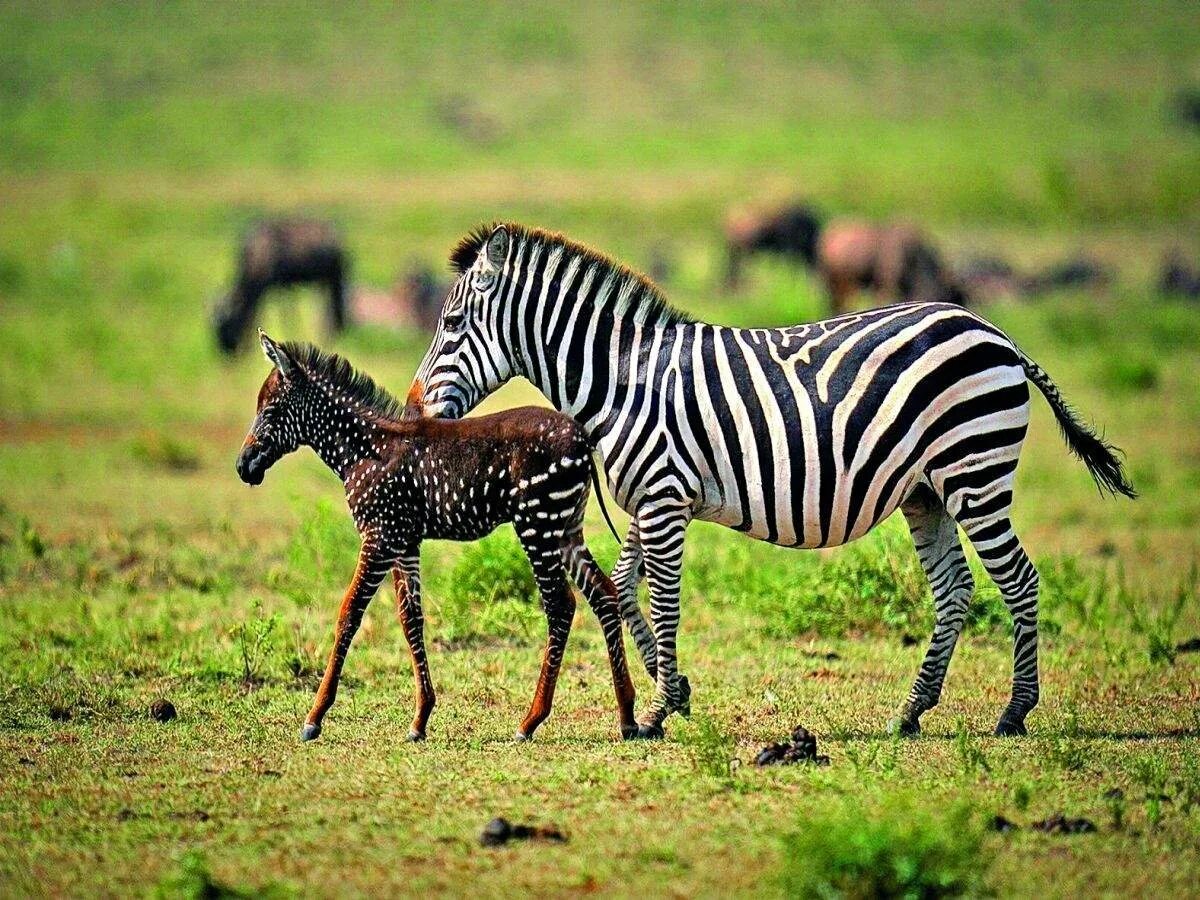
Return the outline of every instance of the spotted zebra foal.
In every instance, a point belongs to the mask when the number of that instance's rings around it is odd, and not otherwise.
[[[237,472],[244,482],[257,486],[277,459],[303,445],[310,446],[344,482],[348,504],[363,541],[357,567],[338,614],[330,659],[301,735],[304,741],[316,739],[335,696],[346,654],[367,606],[390,569],[394,576],[398,614],[410,649],[416,688],[416,710],[408,739],[422,741],[435,698],[424,645],[418,550],[423,539],[474,540],[511,521],[533,568],[548,623],[548,639],[531,708],[516,734],[527,740],[550,713],[556,683],[576,606],[567,575],[578,585],[600,621],[607,646],[623,737],[635,736],[634,691],[625,660],[615,587],[592,557],[581,536],[590,480],[597,479],[589,442],[571,418],[552,411],[528,407],[462,421],[402,417],[400,403],[343,359],[307,345],[275,342],[260,332],[262,347],[274,367],[259,392],[256,417],[237,460]]]

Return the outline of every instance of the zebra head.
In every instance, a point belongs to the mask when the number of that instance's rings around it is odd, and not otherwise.
[[[452,254],[452,263],[459,274],[444,303],[437,330],[417,372],[407,398],[409,409],[421,409],[425,415],[455,419],[462,417],[514,374],[502,333],[502,287],[510,278],[509,256],[513,240],[508,227],[498,225],[478,230],[461,242]]]

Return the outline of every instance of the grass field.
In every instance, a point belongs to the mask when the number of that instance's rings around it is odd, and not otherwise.
[[[1159,299],[1150,288],[1161,253],[1173,245],[1200,257],[1200,136],[1171,118],[1174,92],[1200,82],[1200,17],[1191,3],[866,4],[703,4],[675,13],[634,4],[545,15],[542,4],[381,7],[0,3],[0,849],[0,895],[468,893],[871,894],[897,888],[1008,895],[1196,895],[1200,867],[1200,657],[1175,648],[1200,633],[1200,308]],[[410,257],[435,262],[478,220],[513,218],[566,231],[639,266],[664,247],[678,263],[665,288],[676,305],[716,321],[767,325],[816,318],[825,307],[816,283],[780,264],[756,263],[743,294],[720,293],[719,219],[727,206],[803,195],[832,212],[909,216],[928,225],[952,258],[993,250],[1031,267],[1082,247],[1117,271],[1111,288],[985,309],[1125,451],[1141,500],[1104,500],[1063,446],[1040,399],[1019,475],[1015,520],[1043,575],[1043,700],[1023,740],[988,736],[1008,693],[1011,639],[994,587],[980,575],[976,614],[920,740],[896,742],[884,730],[915,674],[932,619],[927,590],[901,521],[844,550],[796,553],[694,525],[685,569],[680,661],[693,686],[693,720],[669,719],[663,743],[620,743],[599,628],[579,613],[553,716],[529,745],[509,741],[532,691],[545,624],[523,593],[510,530],[473,549],[443,544],[424,548],[428,626],[438,703],[426,745],[405,743],[412,688],[403,636],[381,591],[351,651],[341,694],[317,743],[297,741],[356,549],[338,484],[310,453],[287,458],[253,491],[232,470],[266,366],[260,355],[221,361],[206,330],[209,303],[230,277],[237,231],[261,213],[297,209],[335,219],[355,254],[357,278],[381,285]],[[405,390],[426,339],[358,328],[335,345],[397,393]],[[800,723],[814,732],[830,766],[756,769],[750,760]],[[563,828],[569,841],[480,848],[478,830],[493,816]],[[301,291],[297,311],[266,315],[276,336],[317,336],[315,302]],[[1029,825],[1058,812],[1094,821],[1096,834],[1043,834]],[[593,507],[587,534],[606,565],[618,551]],[[488,406],[536,399],[528,385],[512,384]],[[146,714],[164,696],[179,710],[169,725]],[[507,576],[502,597],[480,585],[481,568]],[[1004,834],[987,827],[997,813],[1022,826]]]

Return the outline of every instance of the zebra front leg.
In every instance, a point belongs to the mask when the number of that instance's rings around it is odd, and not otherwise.
[[[639,510],[638,516],[644,560],[651,593],[651,617],[655,636],[658,666],[655,693],[648,711],[639,721],[639,736],[646,738],[663,737],[663,720],[673,711],[682,709],[681,683],[677,673],[676,639],[679,621],[680,578],[685,534],[691,515],[686,507],[672,503],[666,506],[649,506]]]
[[[998,736],[1014,736],[1027,734],[1025,718],[1036,706],[1040,697],[1038,666],[1038,598],[1039,576],[1022,547],[1004,510],[1003,514],[983,520],[967,520],[963,525],[985,568],[997,585],[1013,619],[1014,661],[1011,700],[1000,717],[994,733]]]
[[[313,705],[306,719],[301,734],[302,741],[312,741],[320,735],[322,720],[335,699],[341,672],[348,649],[359,626],[366,608],[391,565],[391,561],[376,546],[365,542],[360,553],[355,575],[343,599],[335,627],[333,647]]]
[[[936,625],[929,647],[899,718],[893,725],[903,736],[917,736],[920,732],[919,716],[938,704],[947,670],[964,623],[974,584],[959,538],[956,524],[934,493],[926,487],[919,487],[901,506],[913,538],[915,548],[930,585],[935,607]]]
[[[550,715],[557,681],[575,610],[575,599],[569,587],[558,547],[540,534],[521,538],[524,549],[533,569],[547,621],[548,637],[535,694],[529,711],[515,735],[518,740],[529,740],[539,725]],[[530,523],[515,519],[514,524],[519,536],[527,530],[532,530]]]
[[[595,561],[587,547],[583,543],[581,534],[576,534],[566,556],[571,569],[573,579],[580,588],[599,620],[605,639],[618,707],[619,720],[622,737],[628,739],[637,736],[637,724],[634,717],[635,692],[626,660],[617,601],[617,588]]]
[[[408,741],[421,741],[425,740],[427,723],[436,702],[436,698],[429,669],[423,634],[423,613],[420,590],[419,550],[401,557],[398,564],[393,570],[396,593],[396,608],[410,652],[415,685],[415,715],[408,734]]]

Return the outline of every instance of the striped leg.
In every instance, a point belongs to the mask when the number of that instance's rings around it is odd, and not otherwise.
[[[516,518],[514,524],[534,573],[548,625],[548,637],[535,694],[529,711],[515,735],[518,740],[529,740],[536,729],[550,714],[557,681],[575,610],[575,600],[568,583],[557,539],[540,531],[528,536],[521,535],[535,527],[531,521]]]
[[[931,489],[921,486],[901,506],[911,532],[916,551],[929,581],[934,601],[936,622],[934,633],[919,671],[896,725],[901,734],[914,736],[920,733],[919,716],[938,704],[947,670],[964,623],[974,584],[963,550],[956,524]]]
[[[1012,696],[995,729],[998,736],[1026,735],[1025,717],[1037,704],[1039,699],[1037,607],[1039,577],[1012,528],[1006,506],[1000,513],[976,518],[961,514],[959,518],[986,569],[999,588],[1014,623],[1014,664]]]
[[[598,619],[605,639],[618,707],[621,736],[627,738],[637,735],[637,726],[634,717],[635,692],[626,661],[620,618],[616,600],[617,593],[614,584],[598,565],[582,540],[582,535],[578,532],[570,541],[565,557],[573,579],[583,593]]]
[[[307,717],[301,733],[301,739],[306,742],[317,738],[321,732],[322,721],[336,697],[340,676],[348,649],[356,633],[367,606],[392,565],[392,561],[372,545],[363,543],[354,577],[343,599],[335,627],[333,648],[313,705]]]
[[[642,613],[638,601],[638,588],[644,573],[642,553],[635,519],[630,524],[622,549],[612,573],[612,580],[618,592],[620,614],[633,639],[651,680],[657,678],[657,654],[654,633]]]
[[[656,691],[648,711],[639,721],[639,736],[644,737],[662,737],[662,722],[671,712],[683,708],[680,680],[677,673],[676,638],[679,623],[680,579],[685,533],[690,520],[690,512],[686,506],[673,500],[663,504],[644,506],[638,513],[639,529],[651,596],[651,614],[657,649],[657,668]]]
[[[425,739],[427,723],[436,701],[424,643],[423,628],[423,614],[420,591],[419,550],[402,555],[393,571],[396,594],[396,608],[410,651],[415,687],[416,709],[408,735],[409,741],[421,741]]]

